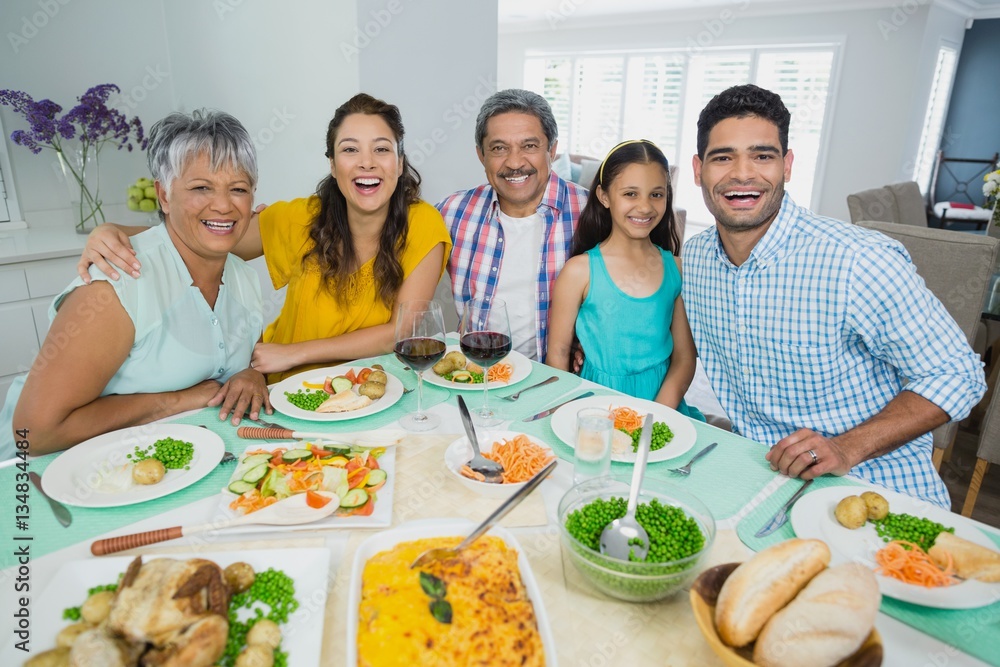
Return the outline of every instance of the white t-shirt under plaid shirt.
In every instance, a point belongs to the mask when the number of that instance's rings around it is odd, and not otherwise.
[[[964,418],[986,391],[982,364],[951,316],[925,286],[901,244],[880,233],[816,215],[795,205],[786,193],[778,215],[746,261],[739,268],[728,259],[714,227],[692,238],[683,248],[683,295],[697,349],[714,389],[738,433],[770,447],[799,428],[808,428],[829,437],[844,433],[882,410],[904,388],[930,400],[955,420]],[[932,464],[932,436],[928,433],[885,455],[859,464],[850,474],[950,508],[949,494]]]

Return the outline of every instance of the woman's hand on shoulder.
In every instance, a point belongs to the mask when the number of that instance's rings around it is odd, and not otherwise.
[[[90,284],[89,266],[94,265],[112,280],[118,280],[120,276],[115,269],[116,266],[135,278],[139,277],[140,264],[127,234],[118,226],[112,223],[106,223],[96,227],[88,236],[87,242],[77,266],[78,273],[86,284]]]
[[[269,394],[264,375],[254,368],[248,368],[234,375],[223,385],[214,394],[207,402],[208,407],[221,406],[219,417],[220,421],[232,416],[231,421],[234,426],[239,424],[245,414],[249,413],[250,419],[257,419],[263,407],[268,414],[272,414],[273,410],[269,400]]]

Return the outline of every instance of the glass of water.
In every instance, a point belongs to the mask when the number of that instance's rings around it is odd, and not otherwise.
[[[574,483],[597,477],[605,476],[610,473],[612,432],[614,423],[611,411],[601,408],[586,408],[577,412],[574,475]]]

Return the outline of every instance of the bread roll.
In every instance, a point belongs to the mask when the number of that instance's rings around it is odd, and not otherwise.
[[[976,544],[947,532],[942,532],[937,537],[934,546],[927,552],[940,567],[944,568],[947,563],[947,555],[951,554],[956,574],[963,579],[973,579],[990,583],[1000,583],[1000,553]]]
[[[753,641],[769,618],[788,603],[806,584],[809,580],[828,565],[831,553],[824,542],[816,540],[790,539],[760,552],[737,568],[724,583],[718,596],[715,619],[720,638],[729,646],[742,647]]]
[[[859,563],[847,563],[826,570],[815,576],[796,598],[769,620],[761,632],[754,649],[753,659],[755,664],[767,667],[799,667],[803,665],[826,667],[835,665],[858,650],[872,630],[881,599],[876,578],[870,569]]]

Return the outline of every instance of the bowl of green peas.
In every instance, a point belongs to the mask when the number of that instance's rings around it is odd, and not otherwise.
[[[646,560],[621,560],[599,553],[599,537],[605,526],[625,514],[631,475],[613,475],[583,481],[569,489],[560,501],[558,509],[561,543],[564,560],[569,560],[586,581],[600,592],[625,601],[648,602],[666,598],[685,588],[700,572],[700,566],[715,538],[715,522],[708,508],[696,497],[663,481],[646,478],[640,491],[636,517],[651,538]]]

